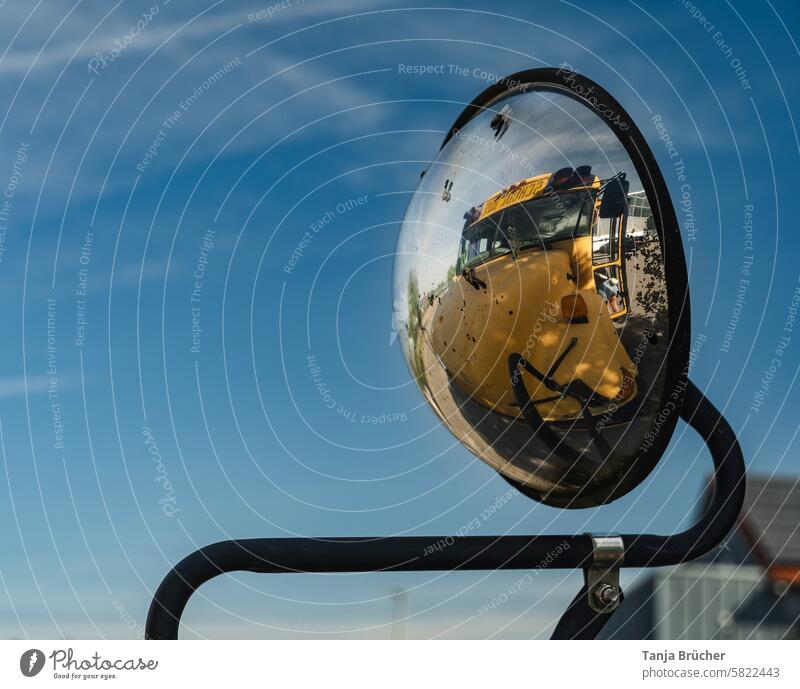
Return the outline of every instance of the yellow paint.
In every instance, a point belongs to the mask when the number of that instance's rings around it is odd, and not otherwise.
[[[489,408],[515,418],[519,412],[510,382],[507,359],[511,353],[521,354],[540,372],[545,373],[575,337],[577,342],[556,371],[554,378],[562,386],[578,378],[598,394],[611,401],[621,393],[625,368],[635,378],[637,369],[622,345],[605,302],[596,292],[592,251],[592,233],[586,236],[554,242],[549,248],[524,251],[515,258],[507,253],[472,267],[470,281],[461,275],[455,277],[435,305],[431,345],[453,381],[466,393]],[[483,203],[477,222],[492,214],[541,194],[550,177],[548,173],[523,180],[496,193]],[[575,419],[581,412],[577,400],[565,398],[536,406],[546,421]],[[588,323],[569,322],[562,317],[560,309],[561,297],[580,292],[588,308]],[[534,402],[555,395],[529,373],[523,372],[523,380]],[[606,413],[610,405],[592,408],[594,415]],[[636,397],[635,392],[616,404],[622,406]],[[597,221],[598,199],[592,219],[592,229]],[[485,281],[487,289],[476,288],[477,280]],[[591,188],[599,188],[600,180],[595,176]],[[618,260],[611,265],[622,267],[620,250]],[[626,315],[624,310],[612,318]]]
[[[434,306],[436,327],[431,335],[431,345],[452,379],[463,391],[493,410],[515,418],[519,413],[511,386],[507,360],[511,353],[521,354],[539,371],[546,372],[574,337],[579,341],[555,373],[554,378],[561,386],[577,378],[610,401],[620,393],[624,368],[635,373],[635,366],[624,349],[602,298],[593,290],[579,290],[589,310],[588,323],[578,324],[565,321],[560,312],[561,297],[575,293],[575,285],[566,275],[574,271],[567,251],[535,249],[514,259],[504,255],[475,267],[473,276],[487,283],[487,289],[476,288],[461,276],[456,277]],[[537,408],[544,419],[550,421],[571,419],[580,414],[580,405],[575,399],[566,398],[559,401],[541,404]],[[554,394],[526,371],[522,376],[532,400],[540,400]],[[602,414],[608,407],[592,408],[594,414]]]

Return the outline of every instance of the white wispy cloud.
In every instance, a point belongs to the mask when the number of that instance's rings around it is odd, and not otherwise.
[[[160,9],[107,66],[89,72],[88,63],[98,54],[108,57],[116,39],[122,39],[142,16],[120,4],[105,20],[96,8],[84,9],[82,5],[65,19],[63,11],[48,5],[35,6],[34,14],[0,8],[0,43],[9,46],[5,55],[0,55],[0,87],[9,94],[0,139],[10,145],[32,141],[32,153],[19,194],[38,193],[46,173],[48,182],[58,184],[60,195],[46,197],[51,204],[70,190],[73,199],[130,188],[140,162],[168,116],[205,81],[232,59],[240,64],[203,92],[163,143],[158,154],[146,168],[149,175],[174,168],[177,158],[185,157],[184,165],[210,159],[224,149],[226,155],[265,146],[318,116],[381,98],[368,78],[349,77],[323,60],[306,62],[281,44],[251,52],[288,31],[332,18],[384,6],[385,2],[362,0],[332,3],[308,1],[252,23],[247,15],[264,7],[250,4],[234,8],[217,2],[204,9],[172,2]],[[325,123],[333,131],[350,131],[379,121],[377,109],[365,108]],[[368,67],[355,63],[351,73],[367,71]],[[231,134],[243,129],[243,133],[226,145]],[[225,138],[214,136],[223,122]],[[314,135],[312,129],[300,131],[299,137]]]
[[[46,375],[30,375],[26,377],[22,376],[17,377],[0,379],[0,398],[10,398],[22,396],[26,394],[39,394],[47,391],[50,385],[50,378]],[[59,377],[59,389],[63,391],[64,383],[64,377]]]
[[[5,28],[0,34],[4,44],[9,45],[12,38],[24,44],[22,48],[9,50],[0,62],[0,74],[23,74],[29,71],[45,70],[69,62],[86,62],[97,53],[108,56],[115,47],[115,39],[125,44],[124,53],[148,53],[163,43],[183,42],[206,38],[239,25],[273,29],[293,22],[310,23],[334,16],[342,16],[393,3],[380,0],[340,0],[333,2],[307,1],[275,13],[264,19],[252,21],[247,16],[258,12],[271,4],[247,5],[231,10],[220,0],[210,3],[205,10],[192,3],[192,11],[178,20],[169,12],[177,6],[163,0],[138,11],[123,3],[118,3],[110,14],[108,5],[101,8],[80,8],[51,35],[50,26],[64,18],[63,7],[44,4],[0,9]],[[158,12],[146,21],[143,17],[150,7],[158,7]],[[139,21],[147,23],[140,31],[137,26]],[[133,36],[127,44],[123,39],[133,32]],[[16,34],[24,25],[25,33]]]

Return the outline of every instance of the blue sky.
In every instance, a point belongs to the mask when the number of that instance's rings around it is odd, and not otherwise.
[[[454,534],[508,493],[507,484],[457,443],[425,405],[392,338],[391,265],[397,230],[419,174],[462,107],[497,77],[525,68],[568,63],[611,91],[637,122],[659,161],[679,211],[690,273],[696,358],[691,375],[739,430],[749,467],[761,473],[797,474],[800,331],[785,331],[798,285],[798,77],[798,12],[794,3],[593,3],[590,11],[569,3],[465,2],[451,8],[356,0],[307,1],[275,11],[253,2],[153,2],[0,3],[0,191],[0,277],[4,286],[0,421],[2,448],[0,492],[0,637],[128,637],[141,635],[149,599],[169,565],[203,544],[235,536]],[[187,609],[185,636],[389,636],[394,594],[406,590],[410,637],[544,636],[579,585],[578,573],[544,572],[488,615],[480,611],[517,582],[520,572],[330,576],[228,577],[205,586]],[[588,529],[669,532],[689,522],[708,473],[709,460],[694,433],[681,426],[653,475],[633,493],[602,509],[561,512],[514,494],[472,533],[569,533]],[[410,74],[407,65],[441,66],[431,74]]]

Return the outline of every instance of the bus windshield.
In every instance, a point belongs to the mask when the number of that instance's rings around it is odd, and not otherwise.
[[[595,201],[594,190],[582,189],[558,193],[554,192],[507,208],[501,213],[496,213],[466,228],[462,236],[458,262],[462,268],[484,261],[490,258],[536,246],[545,246],[552,242],[589,235]]]

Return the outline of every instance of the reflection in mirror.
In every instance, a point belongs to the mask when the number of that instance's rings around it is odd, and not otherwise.
[[[409,204],[398,240],[393,281],[395,304],[401,304],[403,351],[418,385],[440,419],[467,448],[531,496],[554,506],[580,507],[602,504],[630,490],[647,474],[659,457],[647,456],[647,436],[665,399],[665,351],[670,334],[662,243],[650,211],[650,197],[623,145],[601,117],[567,92],[551,85],[511,90],[488,104],[451,136],[426,171]]]

